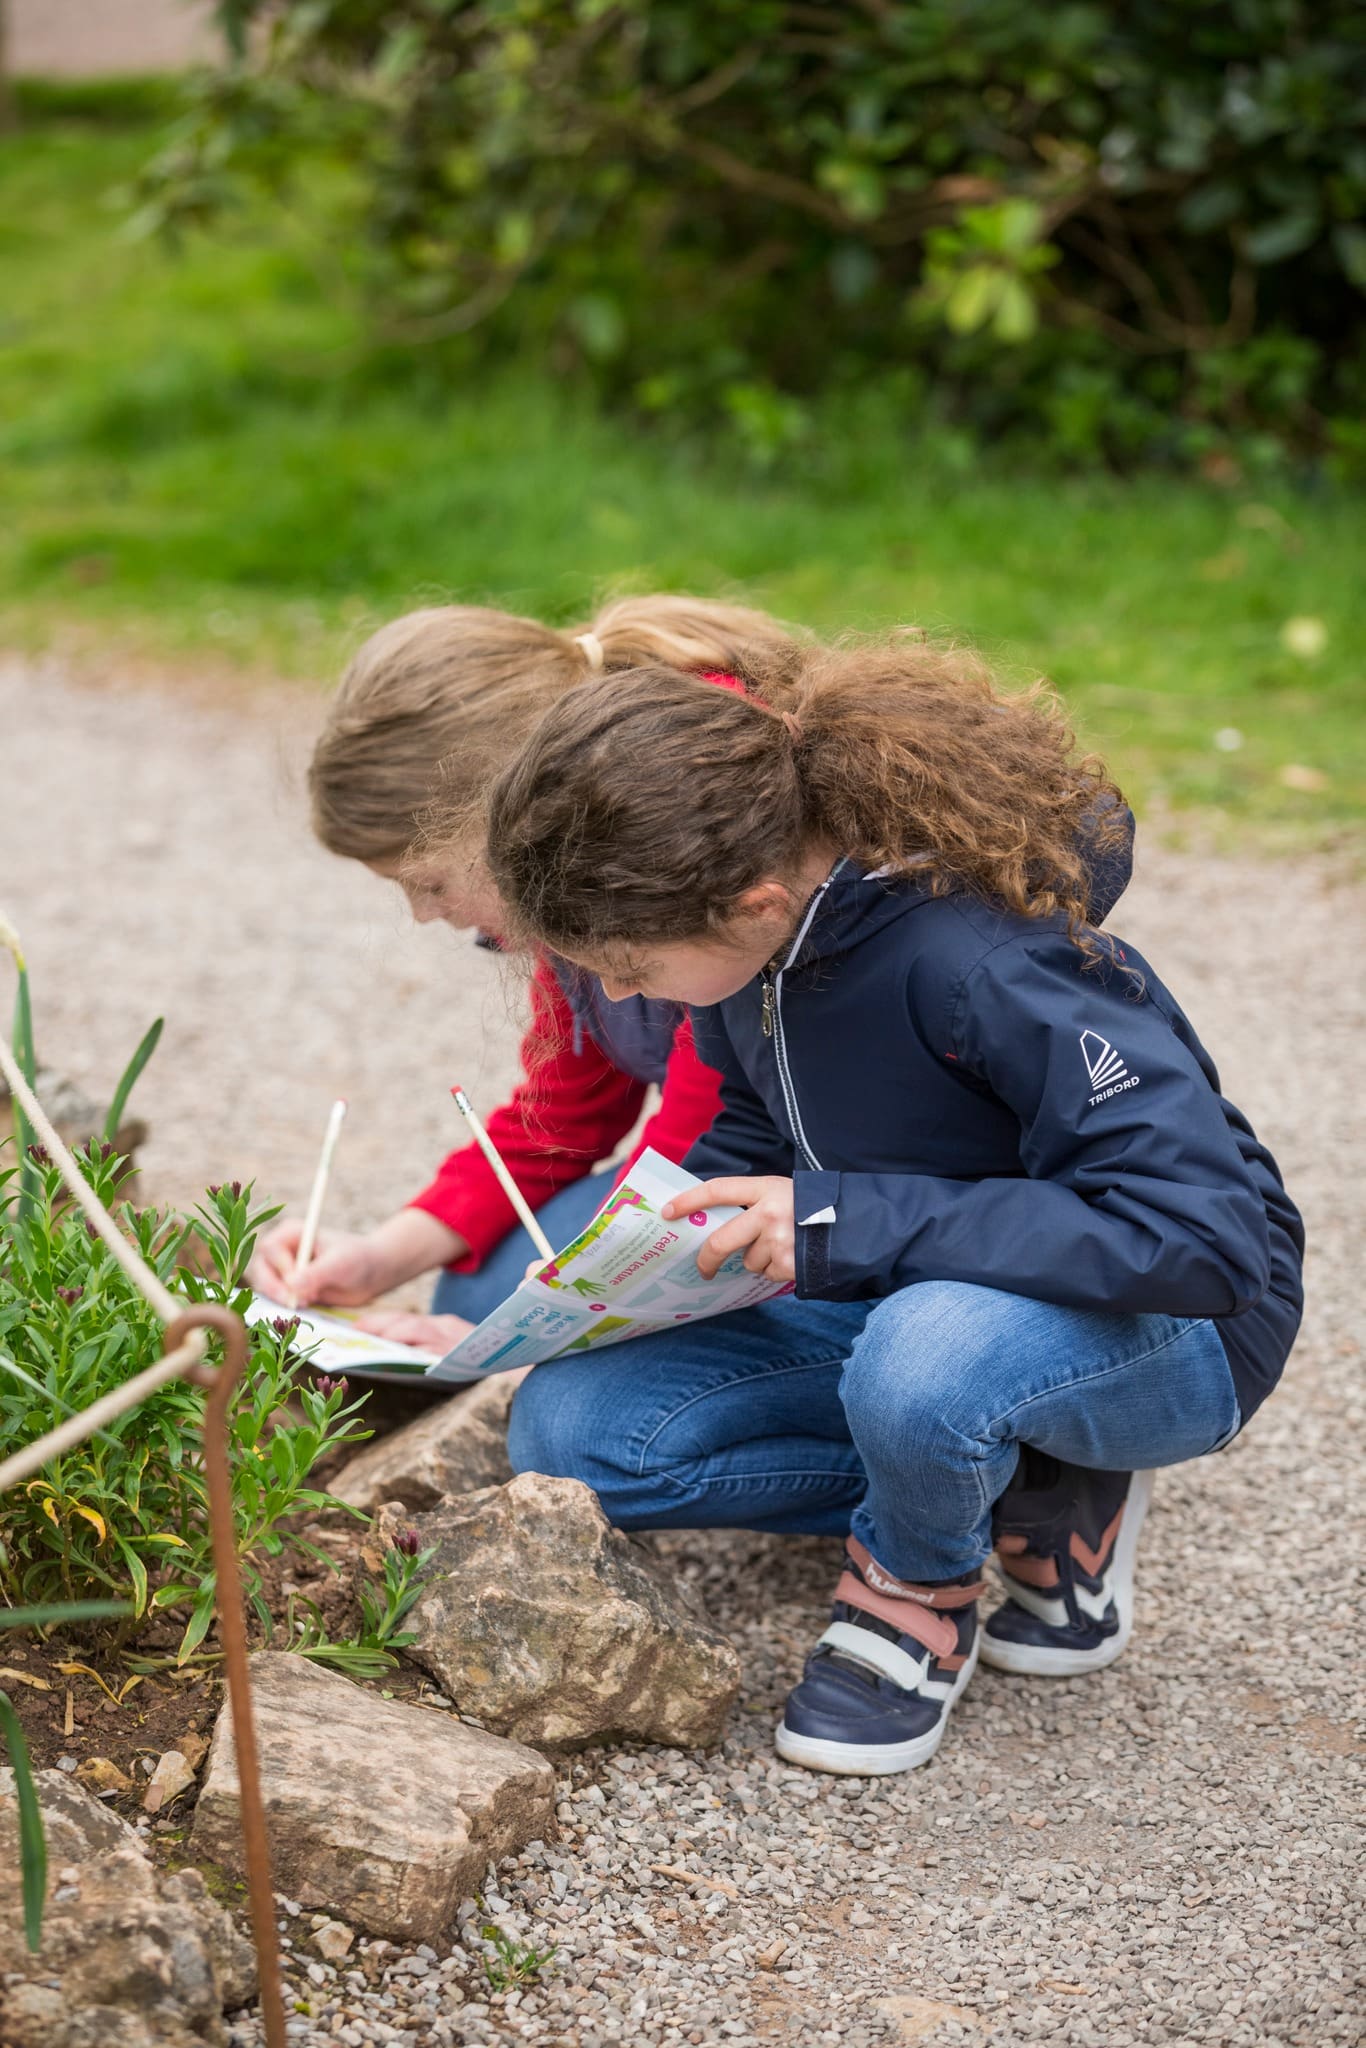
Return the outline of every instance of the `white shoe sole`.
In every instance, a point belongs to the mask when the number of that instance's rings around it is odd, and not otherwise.
[[[1120,1623],[1115,1634],[1091,1650],[1073,1650],[1027,1644],[991,1636],[989,1619],[980,1633],[982,1658],[990,1667],[1010,1673],[1061,1677],[1083,1674],[1108,1667],[1122,1655],[1131,1637],[1134,1618],[1134,1581],[1138,1539],[1151,1501],[1154,1473],[1147,1471],[1134,1473],[1107,1579]],[[1006,1586],[1010,1589],[1009,1574],[1004,1574]]]
[[[904,1772],[929,1762],[942,1741],[950,1712],[975,1670],[983,1633],[979,1627],[971,1650],[956,1679],[938,1722],[922,1736],[897,1744],[855,1744],[804,1736],[789,1729],[784,1720],[775,1733],[776,1752],[784,1761],[810,1769],[839,1775],[878,1776]]]

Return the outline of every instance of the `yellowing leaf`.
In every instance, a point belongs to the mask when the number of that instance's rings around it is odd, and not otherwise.
[[[116,1693],[99,1672],[86,1664],[74,1660],[60,1663],[55,1667],[66,1676],[81,1674],[92,1677],[114,1705],[120,1705],[135,1686],[141,1682],[141,1675],[135,1675],[125,1680]]]
[[[49,1495],[42,1500],[42,1510],[55,1526],[60,1526],[60,1520],[54,1499]]]
[[[0,1682],[21,1684],[37,1690],[53,1690],[51,1683],[42,1677],[11,1667],[0,1667]]]
[[[190,1547],[183,1538],[172,1532],[158,1532],[141,1539],[144,1541],[187,1549]]]
[[[107,1541],[107,1528],[102,1516],[94,1509],[78,1503],[71,1503],[71,1512],[84,1518],[96,1529],[101,1542]]]

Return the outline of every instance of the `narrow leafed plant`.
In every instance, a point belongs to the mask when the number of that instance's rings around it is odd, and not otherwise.
[[[213,1619],[214,1581],[202,1448],[203,1391],[177,1378],[0,1499],[0,1602],[10,1606],[104,1596],[127,1602],[134,1622],[149,1612],[170,1609],[186,1615],[178,1655],[183,1661],[200,1647]],[[11,1452],[35,1440],[158,1360],[164,1348],[163,1322],[66,1195],[59,1169],[29,1132],[16,1102],[16,1140],[0,1146],[0,1442]],[[283,1318],[277,1325],[251,1328],[249,1362],[229,1414],[234,1531],[249,1601],[264,1626],[270,1623],[258,1563],[291,1546],[323,1555],[283,1526],[294,1516],[343,1505],[308,1480],[324,1451],[362,1435],[345,1386],[309,1386],[292,1343],[298,1324]],[[218,1184],[190,1216],[119,1199],[128,1166],[107,1140],[92,1139],[76,1154],[81,1173],[166,1289],[191,1301],[246,1308],[245,1275],[259,1228],[277,1211],[255,1205],[251,1185]],[[14,1044],[24,1073],[33,1071],[31,1008],[21,950],[10,926],[0,924],[0,939],[14,954],[21,978]],[[105,1130],[117,1129],[131,1090],[159,1037],[160,1021],[147,1033],[114,1092]]]

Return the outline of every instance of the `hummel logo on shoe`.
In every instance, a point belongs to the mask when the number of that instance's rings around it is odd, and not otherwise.
[[[1093,1091],[1089,1101],[1092,1106],[1117,1092],[1137,1085],[1140,1077],[1129,1074],[1123,1056],[1101,1035],[1088,1029],[1080,1035],[1080,1046]]]

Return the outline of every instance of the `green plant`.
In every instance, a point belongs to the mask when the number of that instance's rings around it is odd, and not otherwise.
[[[47,1859],[45,1834],[32,1766],[21,1724],[8,1696],[0,1689],[0,1736],[9,1755],[14,1777],[19,1840],[21,1891],[27,1947],[35,1953],[39,1946],[46,1885]],[[0,1610],[0,1630],[21,1627],[40,1628],[64,1622],[114,1618],[129,1611],[119,1601],[88,1601],[35,1608]]]
[[[728,591],[826,633],[916,621],[968,635],[1022,678],[1047,672],[1143,814],[1200,808],[1263,845],[1356,830],[1366,805],[1359,652],[1366,630],[1366,498],[1346,478],[1366,478],[1366,428],[1334,426],[1336,481],[1226,472],[1218,486],[1171,474],[1058,476],[1057,460],[1093,468],[1109,446],[1134,463],[1151,443],[1153,408],[1116,355],[1096,345],[1050,381],[1043,424],[1055,461],[974,440],[917,365],[791,402],[792,415],[742,401],[715,448],[675,426],[667,402],[658,432],[592,407],[553,365],[474,371],[452,390],[432,354],[369,349],[310,263],[309,222],[257,198],[232,239],[192,238],[179,258],[154,241],[124,242],[103,196],[153,145],[152,119],[89,87],[22,91],[23,131],[0,147],[7,345],[0,348],[0,606],[7,645],[153,666],[172,683],[208,663],[271,676],[335,677],[366,631],[415,604],[473,597],[562,623],[588,617],[597,595],[620,588]],[[1279,628],[1303,614],[1323,619],[1329,642],[1312,662],[1286,652]],[[1254,415],[1265,386],[1285,384],[1262,362],[1242,401]],[[1321,772],[1317,794],[1281,780],[1287,763]],[[1180,414],[1181,376],[1170,364],[1169,422]],[[992,369],[973,401],[1013,387]],[[1236,754],[1212,744],[1226,727],[1244,735]]]
[[[1040,431],[1057,382],[1076,366],[1117,368],[1143,411],[1142,453],[1196,460],[1206,449],[1192,422],[1222,434],[1244,430],[1200,368],[1206,355],[1266,336],[1302,339],[1313,358],[1308,405],[1267,397],[1263,426],[1283,442],[1322,445],[1326,417],[1350,418],[1366,276],[1366,19],[1351,0],[1244,0],[1236,7],[1176,0],[1021,8],[1012,0],[915,0],[845,9],[798,0],[578,0],[219,0],[229,63],[195,82],[186,112],[133,188],[136,224],[180,236],[241,206],[245,182],[306,207],[324,191],[340,216],[330,276],[392,342],[477,340],[488,361],[518,343],[582,368],[616,393],[730,413],[736,391],[810,392],[914,359],[956,411],[988,433]],[[1133,417],[1121,446],[1101,440],[1099,457],[1133,454]]]
[[[317,1604],[301,1596],[291,1596],[285,1617],[286,1647],[310,1659],[336,1667],[357,1678],[377,1678],[399,1661],[392,1653],[416,1640],[414,1631],[401,1632],[401,1625],[422,1594],[435,1547],[421,1548],[415,1530],[400,1534],[385,1554],[381,1585],[363,1581],[359,1593],[363,1625],[353,1638],[332,1640]]]
[[[504,1992],[536,1983],[558,1954],[558,1943],[542,1948],[530,1942],[520,1942],[490,1920],[481,1927],[483,1969],[491,1990]],[[482,1910],[484,1902],[481,1897],[477,1902]]]
[[[179,1655],[184,1660],[200,1646],[212,1620],[214,1581],[200,1440],[203,1393],[177,1379],[0,1500],[0,1596],[12,1603],[106,1591],[130,1598],[134,1615],[170,1608],[189,1609]],[[163,1348],[161,1321],[77,1212],[63,1203],[60,1175],[41,1147],[32,1147],[38,1185],[26,1211],[15,1196],[13,1168],[0,1171],[0,1439],[17,1449],[156,1360]],[[323,1450],[356,1439],[359,1402],[303,1383],[291,1341],[297,1325],[284,1319],[277,1327],[252,1328],[250,1362],[230,1413],[230,1451],[236,1540],[249,1601],[263,1624],[269,1618],[256,1559],[311,1545],[281,1526],[293,1515],[341,1505],[307,1479]],[[109,1145],[91,1141],[78,1156],[85,1176],[165,1285],[192,1300],[246,1306],[242,1281],[259,1226],[276,1211],[254,1207],[251,1189],[236,1182],[213,1188],[191,1217],[118,1202],[123,1163]],[[207,1254],[211,1275],[195,1274],[187,1265],[196,1237]]]

